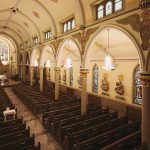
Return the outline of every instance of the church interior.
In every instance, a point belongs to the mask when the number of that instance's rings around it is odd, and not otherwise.
[[[150,150],[150,119],[149,115],[150,111],[150,0],[4,0],[0,0],[0,104],[0,150]]]

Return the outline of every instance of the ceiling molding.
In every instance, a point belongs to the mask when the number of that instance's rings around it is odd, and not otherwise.
[[[19,14],[24,17],[28,20],[33,24],[37,31],[39,36],[39,40],[41,41],[41,36],[39,28],[37,26],[33,20],[28,17],[28,16],[23,13],[18,11],[17,14]],[[0,10],[0,13],[9,12],[11,10],[7,9],[3,9],[5,10]],[[9,21],[8,20],[8,22],[9,22]]]
[[[81,17],[80,15],[81,21],[81,25],[85,25],[85,15],[83,7],[83,4],[81,0],[77,0],[76,3],[77,3],[77,7],[79,10]]]
[[[17,13],[23,16],[29,20],[31,23],[32,21],[32,23],[36,29],[38,33],[39,37],[39,41],[41,41],[41,36],[40,31],[38,27],[33,20],[28,17],[28,16],[21,12],[19,12]]]
[[[23,30],[28,38],[28,39],[31,45],[31,39],[28,33],[21,25],[16,22],[12,20],[9,20],[9,22],[14,24]],[[0,22],[4,22],[8,20],[0,20]]]
[[[53,17],[47,8],[38,0],[33,0],[42,7],[46,12],[49,16],[52,22],[53,26],[51,26],[51,28],[55,35],[53,36],[57,36],[57,29],[55,21]]]
[[[19,36],[19,38],[22,42],[23,44],[24,42],[22,38],[17,32],[9,27],[5,28],[7,29],[3,29],[5,30],[1,32],[0,30],[0,34],[1,33],[6,31],[9,30],[17,35],[18,38]]]
[[[1,32],[3,33],[0,33],[0,36],[5,36],[3,37],[8,38],[14,45],[15,43],[16,48],[17,46],[17,52],[19,49],[19,44],[17,40],[9,34],[5,32]],[[8,37],[5,37],[6,36]],[[11,39],[9,39],[9,38],[10,38]]]

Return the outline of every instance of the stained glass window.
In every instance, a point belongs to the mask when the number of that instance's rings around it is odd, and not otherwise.
[[[109,1],[106,3],[105,14],[108,15],[112,14],[113,6],[112,1]]]
[[[140,73],[141,69],[140,65],[137,65],[137,66],[134,71],[133,78],[133,86],[134,90],[133,88],[134,103],[138,104],[142,104],[142,86],[140,78]]]
[[[98,19],[104,17],[104,5],[99,5],[97,9],[97,17]]]
[[[0,59],[3,60],[7,60],[8,62],[8,51],[9,49],[7,45],[2,41],[0,41]]]
[[[71,67],[70,70],[70,86],[73,86],[73,67]]]
[[[123,4],[122,0],[115,0],[115,11],[117,11],[121,10],[123,6],[121,5]]]
[[[98,71],[99,72],[97,64],[95,64],[93,68],[93,74],[92,72],[93,80],[92,78],[93,85],[92,83],[93,86],[92,91],[96,93],[98,93],[98,73],[99,75]]]

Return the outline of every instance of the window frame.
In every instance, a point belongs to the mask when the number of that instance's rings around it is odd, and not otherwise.
[[[75,24],[75,18],[73,17],[67,20],[62,23],[62,33],[65,33],[70,31],[74,29],[75,29],[76,25]],[[70,22],[70,29],[68,29],[68,25]],[[64,32],[64,28],[66,24],[66,30]],[[74,25],[73,27],[73,23],[74,21]]]
[[[38,43],[38,37],[36,36],[35,35],[32,39],[33,45],[37,45]]]
[[[51,30],[48,30],[44,32],[44,40],[48,40],[52,38],[52,34]],[[47,35],[47,39],[46,37]]]
[[[108,17],[123,10],[124,4],[124,0],[119,0],[122,1],[122,8],[118,10],[115,11],[115,4],[116,4],[115,0],[104,0],[104,1],[95,5],[96,13],[96,20],[98,20],[102,19],[106,17]],[[109,1],[112,2],[112,13],[107,15],[106,14],[106,5]],[[98,9],[100,5],[103,5],[103,17],[99,18],[98,17],[98,11],[99,13]]]

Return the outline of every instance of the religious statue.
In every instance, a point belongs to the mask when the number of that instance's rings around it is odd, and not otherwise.
[[[108,75],[106,72],[103,76],[101,87],[102,90],[108,92],[109,88],[109,82],[107,81]]]
[[[124,88],[122,82],[123,81],[118,81],[120,82],[116,82],[116,85],[115,90],[117,94],[122,95],[124,94]]]
[[[118,95],[116,97],[120,99],[126,99],[123,97],[124,93],[124,87],[122,82],[124,79],[123,75],[121,74],[118,75],[118,80],[120,81],[116,82],[115,91]]]
[[[64,84],[66,84],[66,70],[64,70],[63,76],[62,81],[63,79]]]

